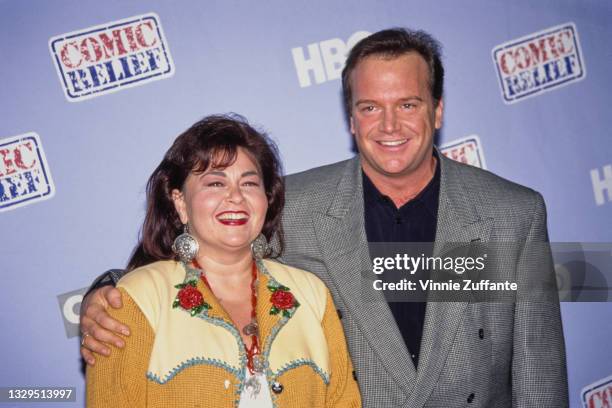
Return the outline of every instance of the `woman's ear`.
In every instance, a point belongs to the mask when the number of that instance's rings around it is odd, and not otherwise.
[[[179,189],[173,189],[171,193],[173,203],[181,222],[185,225],[188,221],[188,217],[187,215],[186,204],[184,199],[184,195]]]

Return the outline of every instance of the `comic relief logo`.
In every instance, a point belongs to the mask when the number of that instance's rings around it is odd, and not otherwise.
[[[486,169],[486,165],[481,143],[479,137],[476,135],[472,135],[465,138],[456,140],[449,143],[447,143],[440,148],[440,152],[445,156],[453,160],[484,169]]]
[[[582,389],[583,408],[612,408],[612,376],[609,377],[605,378]]]
[[[173,64],[157,14],[150,13],[53,37],[49,41],[49,47],[68,101],[79,101],[127,88],[170,77],[174,74]]]
[[[572,22],[547,29],[500,45],[493,50],[493,57],[496,67],[504,101],[509,104],[516,102],[524,98],[581,80],[585,77],[586,71],[583,61],[576,28]]]
[[[36,133],[28,133],[0,140],[0,212],[10,210],[25,205],[51,198],[56,193],[39,137]]]

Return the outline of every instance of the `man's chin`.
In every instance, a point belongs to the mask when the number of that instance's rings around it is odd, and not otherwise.
[[[414,158],[408,159],[405,157],[400,158],[392,158],[382,161],[378,163],[377,168],[378,172],[389,177],[400,176],[406,175],[412,173],[417,166],[416,165]]]

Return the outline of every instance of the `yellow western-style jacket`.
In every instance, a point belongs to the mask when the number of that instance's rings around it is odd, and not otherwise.
[[[245,380],[246,354],[240,333],[207,286],[195,275],[196,271],[176,261],[160,261],[137,269],[124,276],[117,285],[123,295],[123,308],[109,311],[111,315],[131,327],[131,335],[124,338],[126,345],[124,349],[115,349],[109,357],[99,357],[94,367],[87,367],[87,407],[237,407]],[[360,397],[341,324],[329,292],[324,283],[311,273],[270,261],[258,261],[259,279],[256,314],[259,327],[259,341],[273,404],[277,407],[360,407]],[[188,280],[196,276],[198,289],[210,307],[193,316],[188,311],[173,305],[179,290],[175,286]],[[271,289],[280,285],[287,287],[300,304],[292,315],[285,313],[271,314]]]

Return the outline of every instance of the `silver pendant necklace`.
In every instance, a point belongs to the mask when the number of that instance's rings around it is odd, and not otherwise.
[[[245,384],[245,390],[248,396],[252,399],[256,399],[259,394],[261,390],[261,383],[258,377],[263,374],[255,372],[248,379]]]

